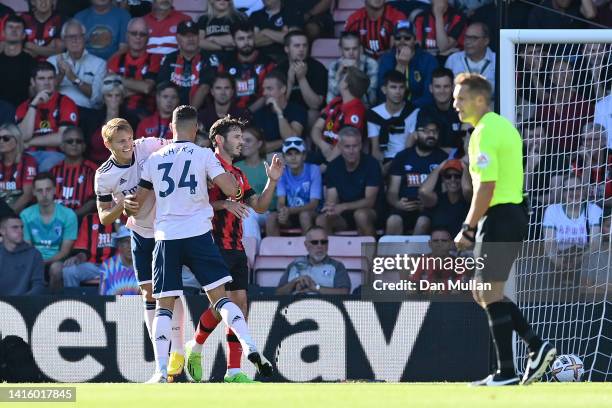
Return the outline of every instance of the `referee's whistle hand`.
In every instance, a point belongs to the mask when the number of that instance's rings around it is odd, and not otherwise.
[[[463,232],[460,231],[457,235],[454,240],[455,244],[457,250],[460,251],[467,249],[471,247],[473,243],[471,242],[463,236]]]

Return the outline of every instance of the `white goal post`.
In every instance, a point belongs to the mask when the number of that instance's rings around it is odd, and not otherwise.
[[[612,30],[597,29],[573,30],[505,30],[500,30],[499,87],[500,113],[512,122],[522,134],[526,145],[526,190],[530,197],[531,208],[529,237],[516,264],[513,279],[508,285],[521,308],[537,333],[554,343],[560,354],[576,354],[585,362],[585,380],[608,381],[612,380],[612,246],[607,234],[602,234],[602,227],[611,219],[612,194]],[[527,351],[518,339],[515,343],[515,364],[522,370]],[[580,238],[581,226],[573,229],[579,219],[586,230],[584,239]],[[580,260],[573,263],[558,260],[563,257]],[[608,96],[609,104],[605,108],[602,100]],[[560,255],[552,255],[551,244]]]

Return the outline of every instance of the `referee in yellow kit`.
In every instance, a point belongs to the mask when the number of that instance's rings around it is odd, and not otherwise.
[[[528,216],[523,201],[523,186],[522,141],[518,132],[507,119],[489,110],[492,87],[482,75],[466,73],[455,78],[454,105],[462,122],[471,124],[474,128],[468,146],[469,168],[473,184],[473,195],[470,208],[461,230],[455,239],[457,250],[467,249],[476,242],[475,256],[487,256],[484,261],[485,267],[476,271],[475,280],[479,283],[490,283],[490,290],[478,289],[473,291],[474,299],[486,312],[497,355],[497,370],[482,380],[472,383],[476,385],[491,386],[529,384],[540,379],[556,355],[556,350],[548,341],[544,342],[532,330],[517,305],[503,295],[504,286],[514,261],[527,234]],[[516,374],[513,361],[512,338],[514,329],[528,345],[529,358],[522,381]]]

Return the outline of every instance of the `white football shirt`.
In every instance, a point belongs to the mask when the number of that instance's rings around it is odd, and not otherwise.
[[[134,151],[132,161],[129,165],[120,165],[111,157],[96,170],[94,185],[95,194],[100,202],[119,202],[127,195],[135,193],[141,176],[142,168],[146,160],[151,154],[170,142],[164,139],[151,137],[134,140]],[[126,226],[145,238],[154,238],[153,224],[155,217],[155,201],[153,197],[148,197],[138,214],[128,218]]]
[[[182,239],[202,235],[212,229],[211,219],[213,215],[213,209],[209,201],[207,179],[213,179],[225,171],[211,149],[200,147],[188,141],[174,141],[151,155],[143,167],[140,186],[154,190],[156,207],[155,228],[155,240],[167,240]]]
[[[584,207],[581,211],[578,217],[574,219],[570,219],[564,211],[562,204],[553,204],[546,208],[542,223],[543,227],[552,228],[555,230],[555,237],[559,250],[565,250],[573,246],[585,246],[588,240],[587,221],[590,227],[596,227],[600,225],[603,212],[601,208],[595,204],[589,202],[588,209],[588,214],[585,214]]]

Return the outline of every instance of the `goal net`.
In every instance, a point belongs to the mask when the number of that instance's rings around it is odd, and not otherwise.
[[[612,36],[604,30],[501,30],[500,99],[501,113],[512,121],[523,136],[525,155],[525,188],[531,207],[528,239],[515,266],[514,281],[515,299],[536,332],[553,343],[560,354],[575,354],[584,361],[585,380],[604,381],[612,379],[612,297],[610,219],[612,204]],[[515,363],[522,371],[528,351],[518,337],[515,346]]]

